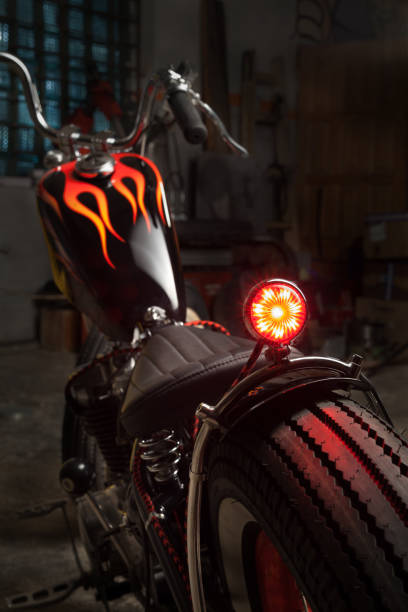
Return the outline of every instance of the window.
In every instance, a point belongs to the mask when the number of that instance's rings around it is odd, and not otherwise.
[[[87,87],[88,75],[97,70],[98,77],[109,82],[116,98],[123,108],[139,89],[140,67],[140,51],[138,44],[140,37],[140,0],[23,0],[0,0],[0,51],[7,51],[16,55],[26,64],[38,88],[46,120],[53,127],[59,127],[69,122],[76,111],[87,106]],[[35,167],[41,167],[42,156],[52,145],[36,134],[24,98],[21,85],[4,64],[0,63],[0,174],[15,175],[26,175]],[[96,108],[93,115],[93,132],[109,128],[109,121],[100,109]]]

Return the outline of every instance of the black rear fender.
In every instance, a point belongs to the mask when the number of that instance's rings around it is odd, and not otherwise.
[[[303,357],[298,359],[288,360],[278,365],[265,367],[244,379],[225,396],[215,408],[216,418],[222,430],[226,433],[238,428],[243,430],[256,429],[287,419],[292,406],[299,405],[300,397],[327,398],[332,393],[347,395],[357,391],[366,396],[368,407],[387,422],[391,422],[387,413],[373,386],[360,371],[359,364],[352,362],[346,363],[333,359],[317,357]]]

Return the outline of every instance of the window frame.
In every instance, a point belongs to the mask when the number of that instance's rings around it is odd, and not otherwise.
[[[140,89],[140,59],[141,0],[105,0],[104,5],[101,0],[0,0],[0,32],[2,24],[8,25],[8,45],[0,43],[1,50],[12,53],[27,63],[32,77],[38,89],[46,120],[54,127],[60,127],[72,113],[73,109],[82,106],[86,99],[79,97],[73,98],[76,84],[85,93],[83,76],[77,80],[69,78],[84,65],[81,74],[85,74],[85,65],[93,60],[99,45],[106,49],[107,61],[101,65],[101,78],[108,81],[112,86],[116,98],[123,110],[125,127],[131,121]],[[0,117],[0,134],[5,133],[3,128],[8,127],[8,149],[4,151],[5,143],[0,141],[0,174],[11,176],[30,174],[30,169],[41,167],[44,154],[51,144],[36,133],[33,138],[34,146],[33,151],[23,151],[19,145],[25,134],[29,141],[27,129],[34,130],[32,121],[22,109],[21,101],[22,89],[16,76],[10,75],[10,84],[0,82],[0,100],[7,100],[8,109],[6,121]],[[69,11],[77,11],[83,15],[83,34],[69,28]],[[24,2],[33,7],[33,21],[31,25],[19,18],[19,9]],[[34,46],[26,46],[19,44],[24,29],[34,34]],[[94,26],[98,19],[106,20],[106,40],[102,41]],[[81,58],[70,53],[76,40],[84,44],[84,54]],[[47,7],[55,8],[56,20],[49,24],[44,21],[44,13]],[[49,35],[49,42],[58,40],[58,50],[47,52],[44,45]],[[56,68],[53,77],[49,64],[54,57]],[[52,92],[53,82],[59,85],[59,91]],[[6,64],[0,64],[0,70],[7,70]],[[47,108],[53,110],[54,118],[47,112]]]

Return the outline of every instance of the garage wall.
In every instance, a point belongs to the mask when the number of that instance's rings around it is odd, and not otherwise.
[[[295,101],[295,81],[294,74],[296,41],[293,37],[296,0],[258,0],[239,2],[232,0],[224,0],[226,32],[228,84],[231,124],[231,132],[235,138],[240,139],[241,64],[244,51],[253,49],[255,53],[255,71],[267,73],[276,78],[276,87],[256,88],[255,96],[267,103],[277,91],[283,95],[286,107],[293,108]],[[200,54],[201,43],[200,16],[202,5],[201,0],[175,0],[170,3],[155,0],[143,3],[144,32],[143,53],[146,73],[158,66],[166,65],[170,62],[177,64],[180,59],[187,59],[196,67],[198,72],[202,70]],[[273,159],[273,130],[265,124],[253,126],[255,146],[252,151],[259,166],[259,174],[263,172]],[[295,139],[293,120],[285,120],[278,129],[279,162],[286,164],[293,164]],[[190,163],[200,154],[201,148],[188,146],[176,130],[178,146],[181,152],[181,163],[183,174],[187,177]],[[257,211],[257,228],[264,227],[276,218],[276,208],[272,200],[273,187],[266,187],[271,193],[266,196],[270,203],[267,208]],[[160,153],[164,151],[167,144],[163,143],[154,150],[155,160],[166,175],[166,159],[160,158]],[[194,86],[200,90],[200,76]],[[216,110],[221,111],[213,101]]]
[[[5,179],[0,184],[0,342],[30,339],[34,337],[35,312],[29,296],[41,287],[50,276],[46,252],[35,210],[33,192],[28,179],[11,182]],[[242,51],[253,48],[256,52],[257,69],[264,72],[273,72],[278,64],[283,69],[281,81],[282,91],[287,100],[288,117],[281,129],[281,161],[294,170],[295,148],[295,110],[297,84],[295,74],[297,39],[294,35],[296,0],[224,0],[227,29],[229,91],[232,103],[240,91],[240,69]],[[142,71],[145,76],[153,69],[171,62],[176,63],[181,59],[188,59],[200,70],[200,0],[142,0]],[[350,27],[336,30],[337,43],[350,39],[357,40],[406,36],[405,25],[408,21],[408,8],[396,0],[357,0],[352,3],[342,0],[339,17],[343,23]],[[309,147],[315,140],[316,126],[305,126],[303,140],[304,159],[312,159]],[[197,148],[187,146],[180,137],[183,172],[187,175],[189,162],[197,153]],[[316,188],[310,189],[306,183],[311,173],[305,165],[301,173],[305,180],[302,190],[305,212],[310,208],[305,193],[312,193],[311,197],[316,206]],[[270,135],[266,127],[261,138],[260,158],[264,151],[266,160],[270,152]],[[232,130],[237,138],[239,107],[232,104]],[[304,223],[305,232],[311,227]],[[360,199],[356,198],[355,205],[359,205]],[[320,163],[318,156],[313,163]],[[329,219],[329,228],[334,226]],[[393,132],[399,138],[398,130]],[[304,245],[308,247],[307,236]]]
[[[289,42],[294,30],[294,23],[296,0],[258,0],[248,1],[224,0],[227,31],[229,84],[231,93],[240,90],[240,75],[241,55],[244,50],[254,48],[258,57],[260,70],[267,71],[271,68],[272,61],[275,56],[287,51],[290,46]],[[168,3],[161,0],[145,0],[142,5],[144,27],[143,28],[143,66],[146,73],[153,69],[169,63],[176,63],[181,59],[189,59],[199,70],[200,66],[200,0],[174,0]]]
[[[398,212],[406,210],[408,198],[406,172],[408,161],[408,128],[406,110],[408,103],[408,89],[406,79],[408,68],[408,39],[388,39],[380,41],[302,48],[299,55],[298,148],[297,188],[297,207],[300,214],[300,231],[303,248],[315,258],[330,261],[346,261],[363,236],[366,217],[371,214]]]
[[[33,294],[39,290],[51,276],[46,248],[36,207],[34,190],[30,179],[5,177],[0,180],[0,344],[10,342],[31,340],[35,338],[35,321],[36,313],[32,298]]]

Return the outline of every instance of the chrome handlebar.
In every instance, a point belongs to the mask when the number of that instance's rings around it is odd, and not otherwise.
[[[45,137],[50,139],[54,142],[57,137],[57,130],[48,125],[44,118],[42,108],[37,89],[26,66],[23,62],[13,55],[5,52],[0,52],[0,60],[7,63],[11,69],[20,79],[22,83],[27,104],[31,117],[38,132]]]
[[[232,152],[243,157],[248,157],[249,155],[247,149],[234,140],[229,133],[220,118],[208,104],[201,100],[200,95],[191,90],[191,93],[196,104],[202,111],[212,122],[218,130],[219,134],[221,138]]]
[[[59,130],[53,128],[46,122],[37,89],[25,64],[14,55],[4,52],[0,52],[0,61],[7,63],[10,68],[21,80],[27,105],[36,130],[43,136],[49,139],[55,144],[66,154],[70,153],[75,157],[75,149],[81,147],[108,151],[129,149],[140,141],[143,151],[146,143],[145,135],[152,118],[157,91],[160,87],[164,88],[167,96],[176,91],[184,91],[190,95],[192,101],[216,127],[222,139],[233,153],[244,157],[248,156],[248,151],[232,138],[220,118],[210,106],[201,100],[200,95],[192,89],[188,81],[171,67],[159,71],[151,77],[145,87],[135,120],[134,126],[129,134],[120,138],[114,136],[109,132],[90,134],[82,134],[76,126],[65,126]]]

